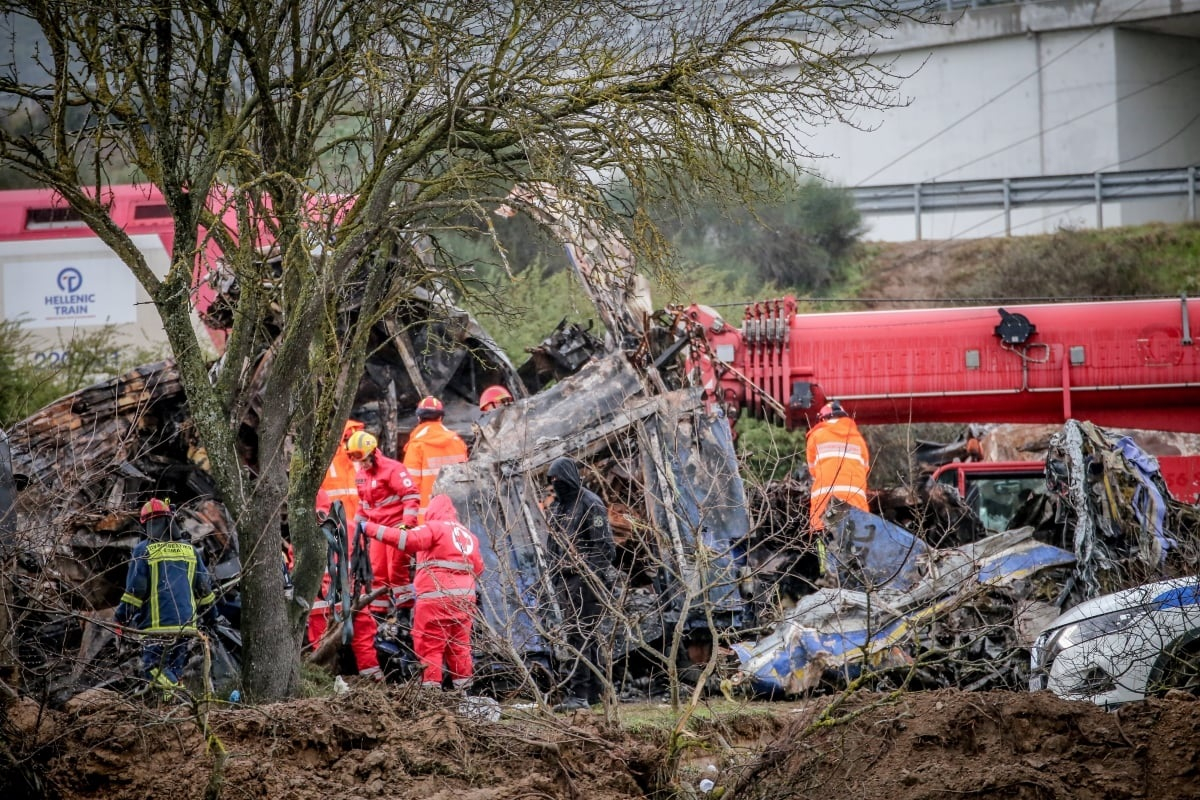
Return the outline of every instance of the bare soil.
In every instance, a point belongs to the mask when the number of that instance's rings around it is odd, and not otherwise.
[[[152,709],[107,692],[92,692],[61,712],[48,712],[25,700],[9,710],[9,724],[23,756],[34,761],[43,777],[43,796],[71,798],[297,798],[421,798],[425,800],[693,797],[700,778],[711,776],[719,787],[709,797],[915,800],[919,798],[1200,798],[1200,703],[1191,698],[1152,701],[1109,713],[1087,704],[1064,701],[1047,694],[935,692],[910,694],[891,702],[879,695],[861,694],[844,708],[853,718],[830,727],[811,727],[827,700],[756,705],[694,721],[681,739],[680,759],[668,765],[666,725],[608,725],[601,714],[548,715],[532,709],[508,709],[500,722],[478,721],[457,713],[457,699],[400,688],[357,687],[348,695],[255,707],[220,707],[208,713],[209,741],[188,706]],[[621,707],[625,720],[642,713],[638,707]]]
[[[95,692],[65,712],[44,712],[26,700],[10,717],[22,736],[25,752],[41,762],[49,795],[70,798],[198,798],[214,796],[219,786],[222,798],[367,798],[386,797],[469,800],[524,797],[640,797],[659,759],[659,748],[644,739],[602,731],[602,716],[546,718],[523,712],[495,724],[470,719],[457,713],[457,699],[408,689],[359,686],[344,697],[300,700],[256,707],[222,707],[207,714],[211,738],[204,735],[199,721],[187,706],[153,709],[106,692]]]
[[[971,797],[1090,800],[1200,798],[1200,703],[1191,698],[1156,700],[1108,712],[1087,703],[1065,701],[1047,693],[968,693],[950,690],[906,695],[891,704],[874,695],[856,699],[858,717],[804,737],[811,720],[799,718],[741,774],[736,798],[879,798],[883,800],[927,800]]]

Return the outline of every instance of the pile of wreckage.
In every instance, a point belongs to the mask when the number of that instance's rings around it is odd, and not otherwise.
[[[530,680],[544,687],[555,673],[559,618],[545,563],[544,473],[553,458],[569,454],[583,463],[585,480],[607,500],[621,556],[609,628],[612,678],[630,697],[657,694],[669,679],[714,659],[715,683],[761,696],[787,696],[869,675],[873,680],[913,686],[1020,687],[1026,674],[1029,646],[1042,624],[1081,600],[1157,577],[1195,572],[1200,559],[1200,513],[1170,497],[1143,453],[1087,423],[1067,423],[1047,461],[1047,491],[1031,498],[1026,527],[991,534],[953,491],[938,485],[903,504],[886,492],[875,499],[879,516],[835,506],[827,525],[832,537],[822,578],[800,564],[817,552],[805,534],[807,495],[802,484],[787,480],[757,490],[754,526],[728,419],[704,405],[701,393],[665,371],[652,380],[622,353],[591,354],[579,370],[480,421],[473,407],[479,388],[512,370],[499,352],[488,362],[487,337],[472,322],[455,328],[457,357],[441,356],[437,370],[418,362],[419,390],[401,346],[373,355],[354,414],[369,421],[403,421],[423,390],[448,398],[449,419],[473,443],[470,461],[445,469],[438,483],[480,539],[485,559],[478,674],[498,691],[520,691]],[[14,469],[21,478],[15,578],[19,652],[28,685],[55,696],[87,685],[118,685],[136,666],[95,621],[106,621],[121,592],[126,560],[140,533],[134,510],[146,495],[168,493],[178,504],[181,521],[221,582],[227,617],[237,626],[237,529],[214,493],[172,363],[150,365],[60,399],[10,431]]]
[[[552,459],[567,454],[582,463],[585,482],[607,502],[621,558],[613,575],[604,576],[610,598],[606,671],[627,697],[654,695],[674,680],[696,679],[707,664],[715,687],[781,697],[862,678],[900,686],[1023,687],[1029,647],[1041,624],[1083,599],[1160,576],[1195,573],[1200,565],[1200,511],[1171,498],[1153,464],[1136,446],[1085,423],[1067,423],[1047,458],[1046,491],[1031,496],[1017,529],[991,533],[954,490],[937,484],[876,497],[876,515],[833,506],[826,527],[833,536],[824,558],[807,533],[807,489],[793,479],[746,493],[729,418],[684,371],[688,337],[678,335],[672,314],[648,315],[627,266],[604,274],[603,236],[593,230],[566,250],[608,329],[603,342],[575,325],[560,325],[518,370],[469,315],[428,295],[381,321],[351,413],[379,435],[384,452],[399,453],[419,398],[434,393],[446,403],[446,423],[472,444],[470,461],[443,469],[435,490],[448,494],[481,543],[486,567],[476,648],[478,680],[500,694],[548,687],[563,656],[560,617],[546,569],[545,473]],[[116,685],[132,676],[135,660],[107,633],[130,551],[141,535],[135,511],[150,495],[170,495],[188,532],[220,582],[223,612],[229,621],[226,673],[236,674],[238,549],[236,526],[217,496],[173,365],[170,361],[146,366],[58,400],[9,430],[13,467],[21,482],[11,575],[14,623],[25,687],[53,698],[91,685]],[[481,419],[476,405],[483,387],[506,384],[519,400]],[[251,412],[240,431],[248,469],[254,470],[255,417]]]

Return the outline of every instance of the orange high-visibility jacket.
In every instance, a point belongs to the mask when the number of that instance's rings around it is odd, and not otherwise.
[[[832,496],[840,500],[864,511],[868,511],[866,490],[869,467],[869,454],[866,444],[853,420],[847,417],[836,417],[813,426],[807,436],[807,459],[812,482],[810,506],[810,528],[821,531],[824,527],[823,515]]]
[[[418,514],[418,522],[423,524],[438,473],[443,466],[466,461],[468,456],[467,448],[462,439],[439,420],[428,420],[419,423],[413,430],[405,446],[403,463],[420,490],[420,504]]]
[[[359,500],[356,484],[356,471],[344,448],[344,444],[353,433],[364,429],[364,424],[355,420],[348,420],[345,424],[341,442],[335,452],[321,486],[328,496],[329,502],[342,501],[346,523],[349,528],[359,511]]]

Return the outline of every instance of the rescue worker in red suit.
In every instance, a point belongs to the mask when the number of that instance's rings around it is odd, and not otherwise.
[[[806,441],[807,461],[812,481],[810,500],[810,527],[815,533],[824,531],[824,514],[832,497],[863,511],[869,511],[866,492],[869,469],[869,454],[867,446],[855,423],[836,400],[824,405],[818,413],[818,423],[809,430]]]
[[[377,623],[369,608],[364,608],[353,614],[353,631],[350,643],[359,675],[379,681],[384,677],[379,663],[374,641],[377,629]],[[332,578],[327,569],[323,575],[321,588],[317,597],[312,604],[307,624],[307,635],[310,646],[315,649],[326,632],[332,615],[331,600]],[[318,522],[324,522],[331,512],[332,500],[327,490],[323,487],[317,492],[316,509]],[[354,548],[354,538],[349,538],[348,546]],[[353,497],[354,507],[357,508],[357,495]],[[353,558],[353,549],[349,555]]]
[[[420,493],[420,503],[418,511],[418,524],[423,524],[427,507],[433,493],[434,484],[441,467],[451,464],[465,462],[468,456],[467,446],[461,438],[443,424],[444,406],[436,397],[428,396],[421,400],[416,410],[418,425],[413,429],[405,446],[403,462],[410,475],[417,483]]]
[[[414,651],[424,666],[422,685],[430,688],[441,687],[444,673],[448,673],[455,688],[464,688],[470,681],[473,670],[470,642],[472,625],[476,607],[476,580],[484,568],[478,541],[471,531],[459,522],[451,499],[446,495],[436,495],[431,499],[424,524],[408,530],[368,522],[365,529],[375,540],[416,558],[414,582],[416,597],[412,634]]]
[[[419,500],[418,487],[403,464],[379,452],[377,439],[365,430],[351,435],[345,447],[348,457],[357,465],[356,484],[361,509],[351,525],[350,536],[354,535],[359,520],[395,527],[414,527],[417,523]],[[385,617],[392,607],[404,609],[413,607],[413,593],[409,556],[372,539],[370,543],[370,561],[374,578],[373,589],[390,586],[390,599],[385,593],[372,603],[372,612]]]

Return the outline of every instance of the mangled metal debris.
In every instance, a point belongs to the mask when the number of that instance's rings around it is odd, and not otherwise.
[[[354,414],[380,423],[397,418],[383,397],[416,398],[422,389],[460,398],[451,414],[474,442],[472,461],[444,470],[437,489],[448,493],[485,548],[483,674],[500,682],[554,673],[559,616],[546,572],[542,477],[552,459],[568,454],[584,462],[587,479],[609,502],[622,556],[610,638],[618,680],[637,683],[697,642],[738,653],[740,685],[762,694],[791,694],[871,670],[909,676],[917,685],[1018,686],[1035,623],[1114,582],[1134,582],[1169,557],[1195,564],[1196,513],[1156,492],[1153,477],[1134,476],[1115,444],[1087,425],[1050,459],[1050,471],[1060,504],[1037,529],[984,536],[984,528],[952,490],[934,486],[917,505],[898,503],[889,510],[921,535],[857,511],[841,515],[833,552],[838,585],[817,590],[794,574],[794,560],[812,554],[805,544],[806,487],[800,484],[758,502],[760,524],[752,525],[727,418],[704,403],[699,388],[667,389],[621,354],[581,357],[553,375],[554,385],[463,428],[462,421],[478,417],[464,399],[506,367],[500,358],[488,366],[464,355],[489,341],[477,328],[449,322],[413,337],[411,347],[381,346],[370,365]],[[25,643],[49,678],[57,675],[50,655],[77,652],[97,662],[107,657],[73,609],[97,614],[115,603],[128,550],[136,540],[135,499],[164,490],[179,499],[181,521],[232,591],[237,572],[236,530],[213,494],[172,363],[165,361],[62,399],[16,427],[13,439],[19,468],[32,479],[23,499],[21,588],[45,610],[24,619]],[[465,353],[423,361],[410,357],[441,336]],[[1111,574],[1103,581],[1070,571],[1077,562]],[[579,334],[560,329],[563,348],[570,351]],[[746,635],[773,621],[774,629],[756,641]]]
[[[877,683],[916,687],[1019,688],[1026,684],[1030,648],[1037,633],[1060,612],[1105,591],[1107,586],[1134,586],[1151,574],[1161,577],[1192,573],[1200,566],[1196,550],[1200,540],[1200,510],[1171,498],[1153,461],[1127,437],[1114,437],[1091,424],[1071,421],[1056,439],[1047,463],[1047,493],[1030,499],[1034,505],[1057,501],[1058,511],[1042,517],[1044,524],[994,534],[939,550],[909,531],[880,517],[844,507],[835,513],[824,587],[785,608],[770,636],[732,646],[739,665],[731,682],[757,695],[794,695],[822,686],[840,686],[864,674]]]
[[[784,612],[772,633],[757,642],[733,645],[740,664],[731,682],[759,695],[792,696],[825,685],[840,686],[864,673],[900,672],[877,680],[892,680],[893,685],[1013,688],[1021,685],[1019,670],[1025,663],[1038,620],[1052,619],[1059,609],[1053,604],[1076,558],[1071,552],[1035,541],[1030,530],[1003,532],[959,548],[935,550],[903,528],[856,509],[840,509],[829,553],[827,580],[834,588],[824,588],[804,597]]]
[[[1135,474],[1139,454],[1086,428],[1067,426],[1062,453],[1051,457],[1033,528],[992,534],[966,499],[939,485],[880,509],[912,530],[858,511],[838,515],[825,586],[817,589],[799,565],[820,563],[806,528],[807,487],[790,481],[778,495],[756,496],[753,524],[733,445],[729,416],[743,407],[797,424],[823,391],[808,366],[785,360],[797,310],[794,299],[755,304],[746,337],[702,306],[677,309],[656,327],[630,251],[617,232],[591,222],[548,185],[514,189],[511,201],[531,211],[564,242],[572,265],[605,323],[604,341],[578,326],[560,324],[519,372],[468,315],[427,294],[376,326],[352,414],[379,434],[385,451],[397,452],[421,395],[443,397],[447,423],[474,443],[471,461],[444,469],[436,489],[448,494],[484,549],[482,676],[504,684],[552,676],[559,658],[561,615],[547,571],[543,476],[552,459],[567,454],[583,462],[587,483],[606,498],[620,549],[607,630],[614,679],[634,683],[731,647],[740,660],[737,682],[758,692],[787,695],[870,671],[924,685],[1017,686],[1033,621],[1115,584],[1136,582],[1147,572],[1198,564],[1196,517],[1164,494],[1151,469]],[[218,501],[172,365],[166,361],[64,398],[13,430],[14,457],[32,484],[23,496],[18,587],[33,609],[21,622],[30,673],[50,689],[62,675],[53,658],[76,652],[70,681],[79,681],[108,645],[83,622],[117,603],[123,564],[138,534],[132,510],[150,494],[170,494],[189,533],[225,582],[229,615],[236,623],[236,529]],[[521,395],[520,380],[532,395],[480,420],[474,406],[483,387],[502,382]],[[248,469],[255,469],[256,407],[252,402],[242,432]],[[217,299],[206,315],[218,327],[231,306]],[[258,384],[270,363],[266,354],[253,366]],[[745,354],[744,373],[732,362]],[[220,287],[228,300],[238,287]]]
[[[752,624],[753,606],[740,590],[750,525],[728,421],[705,411],[697,389],[658,392],[620,355],[593,360],[579,373],[520,403],[500,409],[484,420],[469,462],[444,468],[435,489],[453,498],[461,520],[472,528],[484,548],[483,613],[494,640],[507,642],[506,652],[496,653],[495,669],[505,670],[505,655],[551,667],[554,633],[560,623],[546,571],[546,524],[540,505],[547,466],[565,453],[585,463],[588,483],[603,491],[615,520],[621,554],[622,592],[613,643],[619,660],[647,647],[662,652],[673,630],[710,636],[710,624],[723,636]]]

